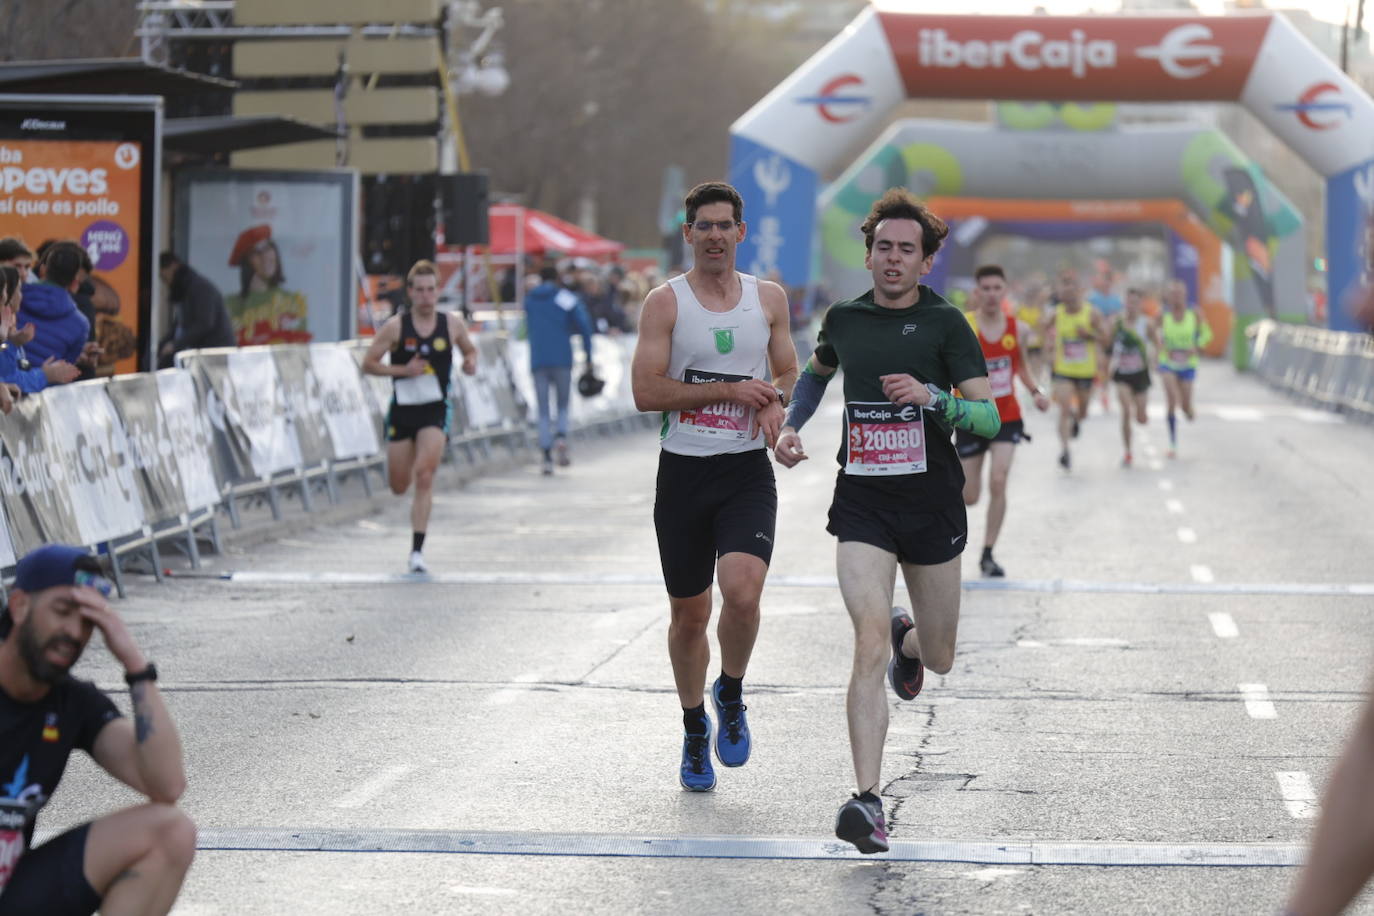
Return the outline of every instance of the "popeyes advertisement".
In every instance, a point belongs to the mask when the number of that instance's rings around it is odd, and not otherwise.
[[[0,236],[19,236],[31,250],[50,239],[77,241],[88,253],[92,263],[91,300],[95,310],[96,339],[104,351],[100,364],[100,374],[137,372],[141,326],[139,298],[141,217],[140,199],[145,156],[142,143],[131,141],[0,139]]]

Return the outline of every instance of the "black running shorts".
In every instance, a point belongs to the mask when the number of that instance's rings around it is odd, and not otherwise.
[[[688,598],[702,593],[712,585],[717,557],[733,552],[748,553],[770,563],[776,524],[777,498],[772,466],[764,448],[744,452],[704,457],[686,456],[660,451],[654,518],[663,574],[668,593],[675,598]]]
[[[969,458],[985,453],[993,442],[1006,442],[1017,444],[1024,440],[1029,440],[1029,436],[1025,434],[1023,421],[1019,419],[1003,422],[999,431],[995,436],[989,439],[961,429],[955,428],[955,448],[959,458]]]
[[[437,427],[447,435],[450,428],[452,411],[451,402],[446,400],[422,405],[391,405],[386,420],[386,438],[388,442],[415,440],[419,430],[428,427]]]
[[[89,824],[83,824],[25,853],[20,859],[0,896],[0,916],[90,916],[100,907],[101,899],[84,876],[84,854]]]
[[[1149,371],[1141,371],[1129,373],[1114,372],[1112,377],[1114,382],[1127,385],[1135,395],[1146,391],[1152,386]]]
[[[830,510],[827,529],[839,542],[856,541],[872,545],[895,555],[901,563],[919,565],[937,565],[959,556],[965,548],[967,540],[967,514],[962,500],[938,506],[879,508],[846,495],[846,477],[841,473]]]
[[[1051,377],[1053,382],[1067,382],[1072,383],[1078,392],[1091,392],[1095,381],[1095,377],[1082,378],[1063,375],[1053,372]]]

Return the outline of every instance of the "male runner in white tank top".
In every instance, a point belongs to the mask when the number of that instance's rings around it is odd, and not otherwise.
[[[711,655],[706,630],[712,615],[712,579],[718,576],[724,604],[717,629],[723,667],[710,692],[719,724],[714,747],[723,766],[743,766],[752,746],[740,687],[759,627],[759,601],[772,551],[776,514],[776,489],[766,449],[774,446],[798,370],[786,295],[780,285],[735,271],[736,246],[745,236],[742,198],[728,183],[708,182],[691,189],[685,200],[684,240],[694,253],[694,265],[686,274],[652,290],[644,302],[631,374],[636,407],[663,412],[654,522],[670,604],[669,655],[682,708],[685,733],[679,781],[691,791],[709,791],[716,783],[711,760],[712,722],[705,709],[704,686]]]

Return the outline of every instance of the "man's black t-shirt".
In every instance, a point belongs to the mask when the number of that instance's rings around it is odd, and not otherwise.
[[[31,841],[37,814],[57,787],[72,751],[77,748],[90,753],[103,726],[121,714],[111,700],[90,682],[68,678],[54,686],[43,699],[33,703],[19,703],[0,690],[0,889],[4,886],[19,859]]]
[[[962,501],[963,471],[951,441],[951,429],[939,415],[912,407],[898,409],[883,393],[880,375],[904,373],[947,392],[958,383],[988,374],[980,343],[962,312],[923,284],[916,304],[904,309],[890,309],[876,304],[872,289],[858,297],[833,303],[823,318],[815,353],[822,363],[842,370],[846,417],[839,457],[842,470],[839,483],[847,497],[876,508],[927,510]]]

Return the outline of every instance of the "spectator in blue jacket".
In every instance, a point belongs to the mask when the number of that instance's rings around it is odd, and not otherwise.
[[[538,408],[538,427],[539,445],[543,452],[542,474],[552,475],[556,456],[558,466],[568,466],[570,462],[567,440],[573,355],[571,336],[581,334],[586,362],[591,366],[591,322],[585,305],[580,296],[560,284],[558,270],[552,266],[541,269],[539,284],[525,294],[526,325],[530,352],[530,364]],[[551,421],[550,394],[556,394],[557,412],[556,435]]]
[[[80,286],[84,252],[76,242],[58,241],[47,250],[42,261],[42,281],[24,284],[18,323],[32,322],[36,328],[35,338],[26,348],[28,358],[35,363],[41,363],[51,357],[73,363],[83,360],[90,333],[90,323],[77,307],[72,295]]]
[[[50,359],[41,366],[33,366],[24,354],[24,346],[31,338],[33,328],[18,329],[16,315],[22,300],[22,284],[21,273],[15,266],[0,266],[0,385],[12,394],[38,392],[52,384],[68,383],[78,376],[77,367],[64,361]],[[0,408],[7,412],[0,397]],[[12,385],[16,392],[8,390]]]

